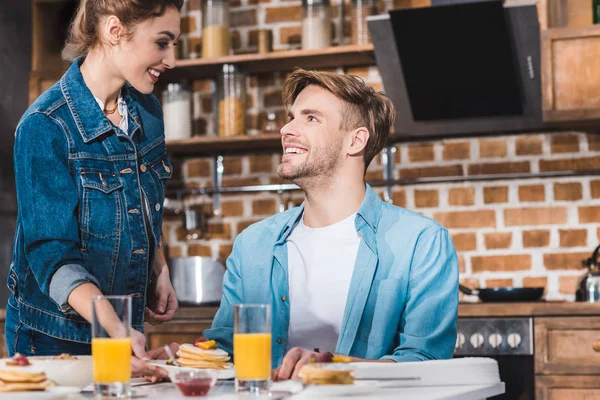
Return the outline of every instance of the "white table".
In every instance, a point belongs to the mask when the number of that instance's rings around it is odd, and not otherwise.
[[[347,398],[354,400],[395,399],[407,400],[411,399],[426,400],[482,400],[505,392],[504,382],[492,385],[462,386],[414,387],[377,388],[366,394],[358,394],[350,396],[333,396],[319,395],[308,389],[295,395],[291,395],[280,392],[275,392],[270,400],[286,399],[295,400],[313,399],[336,400]],[[142,398],[167,400],[182,399],[188,399],[181,395],[172,383],[162,383],[151,385],[135,386],[144,382],[135,378],[132,383],[134,392]],[[206,398],[222,400],[245,399],[260,399],[256,397],[236,396],[232,381],[219,381]],[[82,398],[92,398],[92,393],[84,393]]]

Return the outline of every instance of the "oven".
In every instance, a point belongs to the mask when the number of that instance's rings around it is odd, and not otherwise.
[[[534,400],[535,382],[533,332],[533,318],[495,318],[458,318],[458,331],[455,349],[454,357],[489,357],[494,359],[498,362],[500,377],[505,384],[505,394],[493,397],[494,400]]]

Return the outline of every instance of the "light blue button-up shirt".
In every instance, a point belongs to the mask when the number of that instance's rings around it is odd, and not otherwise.
[[[382,201],[367,184],[366,196],[355,218],[355,226],[361,238],[335,353],[370,359],[389,359],[399,362],[451,358],[456,340],[458,300],[458,279],[459,271],[456,253],[447,230],[434,220]],[[287,238],[300,220],[304,209],[303,205],[286,212],[277,214],[247,228],[236,238],[232,253],[227,261],[227,270],[224,277],[222,301],[211,328],[203,332],[206,338],[215,340],[233,356],[233,305],[243,303],[267,303],[272,305],[272,367],[279,366],[284,356],[289,324],[291,305],[289,300]]]

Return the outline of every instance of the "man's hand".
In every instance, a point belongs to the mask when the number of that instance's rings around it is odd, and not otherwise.
[[[331,362],[333,356],[331,352],[319,353],[303,349],[298,347],[293,347],[284,357],[282,363],[279,367],[272,372],[272,381],[278,381],[292,379],[297,379],[299,373],[303,366],[313,361],[316,362]]]
[[[150,365],[147,361],[153,356],[145,351],[146,339],[143,334],[136,330],[131,330],[131,344],[133,355],[131,359],[132,376],[136,377],[141,376],[147,376],[156,377],[156,380],[167,377],[168,375],[167,371],[157,366]]]
[[[164,345],[155,349],[148,351],[148,355],[151,360],[167,360],[171,357],[165,352]],[[154,383],[158,382],[162,379],[167,377],[167,374],[163,375],[160,371],[166,371],[160,367],[156,367],[159,371],[160,375],[152,374],[143,374],[144,378],[148,381]],[[172,353],[175,354],[178,350],[180,345],[174,342],[168,345]]]
[[[149,293],[148,302],[148,306],[145,311],[145,320],[152,325],[158,325],[171,320],[175,311],[178,309],[178,303],[175,292],[170,281],[168,268],[165,264],[154,278]]]

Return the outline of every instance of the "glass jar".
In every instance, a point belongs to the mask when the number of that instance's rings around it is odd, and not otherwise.
[[[190,138],[192,131],[192,93],[184,83],[169,83],[162,93],[162,102],[164,121],[165,140],[176,140]]]
[[[202,5],[202,57],[207,58],[212,58],[226,56],[229,54],[230,43],[229,24],[229,5],[228,0],[203,0]]]
[[[376,15],[378,14],[377,0],[352,0],[352,39],[352,43],[358,45],[367,44],[371,42],[370,33],[368,29],[367,20],[366,21],[367,16]]]
[[[302,49],[319,49],[331,46],[332,39],[331,30],[331,8],[329,0],[303,0],[302,42]]]
[[[240,72],[235,65],[228,64],[224,64],[222,68],[222,73],[219,78],[218,89],[218,109],[217,114],[219,128],[218,132],[219,136],[234,136],[246,134],[246,75]]]

